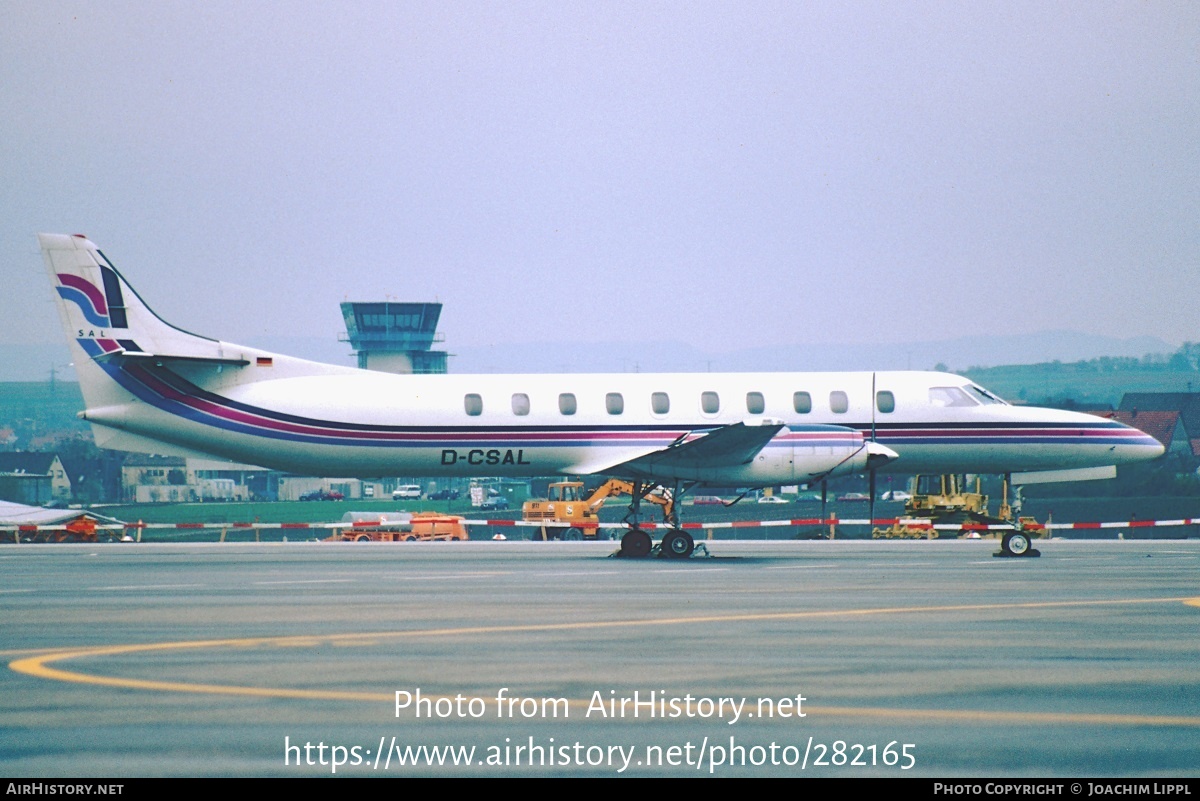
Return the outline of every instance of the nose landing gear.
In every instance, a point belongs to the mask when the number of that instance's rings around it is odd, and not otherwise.
[[[1015,531],[1004,535],[1001,542],[1001,549],[995,556],[1012,557],[1036,557],[1041,555],[1039,550],[1032,548],[1030,536],[1022,531]]]

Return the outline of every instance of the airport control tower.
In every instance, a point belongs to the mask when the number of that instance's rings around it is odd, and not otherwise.
[[[357,353],[359,368],[395,373],[446,373],[448,353],[431,350],[432,345],[444,339],[436,330],[442,307],[441,303],[346,302],[341,304],[347,333],[340,341],[348,341]]]

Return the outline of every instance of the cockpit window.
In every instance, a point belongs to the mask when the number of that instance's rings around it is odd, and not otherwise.
[[[960,387],[949,386],[947,387],[930,387],[929,392],[930,405],[938,407],[968,407],[978,405],[979,401],[974,400],[969,394]]]
[[[976,385],[968,385],[967,390],[981,403],[985,405],[999,404],[1004,405],[1008,405],[1005,401],[987,390]]]

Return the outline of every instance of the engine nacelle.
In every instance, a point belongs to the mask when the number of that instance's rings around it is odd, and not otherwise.
[[[729,486],[766,486],[778,484],[803,483],[876,469],[899,457],[892,449],[867,440],[861,431],[843,426],[812,425],[785,427],[745,464],[717,467],[700,467],[681,469],[677,466],[654,477],[663,479],[674,478],[699,481],[707,484]]]

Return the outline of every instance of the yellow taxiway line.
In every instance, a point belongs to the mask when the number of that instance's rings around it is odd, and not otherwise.
[[[107,646],[64,650],[58,649],[10,662],[8,667],[16,672],[45,679],[91,685],[164,692],[212,694],[292,699],[391,702],[394,695],[387,693],[291,689],[133,679],[64,670],[50,665],[68,660],[187,649],[310,648],[325,644],[342,647],[362,647],[386,640],[561,631],[767,621],[908,614],[1178,603],[1200,608],[1200,598],[1121,599],[1005,604],[973,604],[915,607],[894,607],[842,610],[688,616],[609,621],[464,627],[315,636],[298,635],[204,640]],[[809,706],[806,713],[816,716],[859,717],[993,723],[1067,724],[1200,727],[1200,716],[1183,716],[917,709],[866,707]],[[587,707],[589,700],[568,700],[570,706]]]

